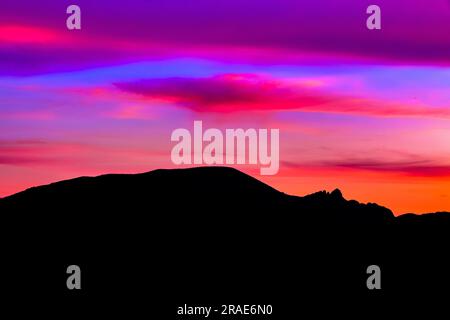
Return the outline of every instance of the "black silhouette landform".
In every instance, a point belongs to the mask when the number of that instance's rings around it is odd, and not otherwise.
[[[83,177],[28,189],[0,200],[0,210],[5,235],[9,235],[7,254],[11,255],[7,273],[16,291],[30,292],[29,279],[21,277],[35,266],[44,276],[36,278],[32,288],[38,288],[54,298],[59,289],[65,291],[65,265],[79,264],[87,275],[83,292],[86,297],[108,297],[108,303],[114,301],[153,302],[161,308],[164,304],[155,301],[213,301],[219,303],[238,302],[250,299],[259,303],[278,303],[278,312],[290,312],[300,304],[311,309],[327,300],[337,302],[389,297],[384,303],[396,303],[400,297],[442,296],[441,292],[448,292],[450,267],[448,260],[450,239],[450,213],[441,212],[422,215],[407,214],[397,217],[388,209],[373,203],[363,204],[353,200],[346,200],[338,189],[331,192],[322,191],[302,197],[287,195],[235,169],[224,167],[201,167],[188,169],[158,170],[140,174],[111,174],[94,177]],[[367,289],[367,268],[377,264],[382,270],[382,290]],[[159,298],[145,297],[154,294]],[[320,308],[315,312],[327,311]]]
[[[310,222],[359,224],[360,223],[380,224],[403,223],[448,223],[450,213],[444,212],[417,215],[410,213],[395,217],[391,210],[373,203],[363,204],[353,200],[346,200],[338,188],[331,192],[322,191],[302,197],[287,195],[236,169],[227,167],[200,167],[185,169],[161,169],[139,174],[110,174],[93,177],[82,177],[31,188],[0,200],[0,208],[6,212],[11,210],[25,212],[40,211],[53,213],[76,210],[80,216],[92,209],[99,210],[96,214],[101,215],[116,212],[121,209],[123,215],[142,212],[149,209],[153,206],[163,208],[167,211],[192,213],[189,215],[206,214],[212,219],[215,212],[228,213],[230,217],[237,215],[243,219],[254,215],[262,217],[268,212],[273,218],[282,213],[289,211],[291,219],[294,213],[296,218]]]

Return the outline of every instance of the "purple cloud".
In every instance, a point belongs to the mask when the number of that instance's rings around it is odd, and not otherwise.
[[[19,47],[10,45],[15,36],[0,37],[1,61],[11,61],[0,65],[0,74],[24,73],[30,68],[36,72],[58,69],[64,70],[141,59],[151,59],[170,56],[194,56],[215,59],[264,63],[327,63],[332,62],[374,64],[409,64],[450,66],[450,6],[447,0],[437,0],[425,2],[419,0],[377,1],[382,10],[382,30],[367,30],[366,25],[368,1],[341,0],[337,6],[335,1],[306,2],[294,0],[282,1],[215,1],[199,0],[194,2],[178,1],[128,1],[125,6],[122,1],[80,1],[83,14],[83,29],[75,35],[64,28],[65,8],[62,3],[54,1],[25,1],[6,1],[0,13],[1,26],[17,26],[42,28],[64,36],[77,38],[73,46],[62,40],[47,44],[25,44]],[[36,34],[31,32],[17,35],[22,38]]]

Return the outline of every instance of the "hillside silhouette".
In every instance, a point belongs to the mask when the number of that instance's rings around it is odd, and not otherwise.
[[[90,208],[103,211],[116,211],[120,208],[129,210],[145,208],[149,206],[163,206],[167,209],[186,210],[196,208],[197,213],[204,213],[211,210],[222,211],[233,210],[228,212],[231,216],[235,210],[245,209],[252,210],[246,214],[252,215],[257,209],[262,213],[275,209],[277,213],[289,211],[296,214],[298,218],[310,221],[360,223],[391,223],[395,221],[414,222],[444,222],[450,218],[450,214],[446,212],[419,215],[409,214],[395,218],[391,210],[373,203],[363,204],[353,200],[346,200],[339,189],[330,192],[320,191],[303,197],[287,195],[236,169],[228,167],[200,167],[185,169],[161,169],[139,174],[110,174],[93,177],[82,177],[31,188],[0,200],[0,210],[43,210],[49,212],[64,210],[83,210]]]
[[[236,300],[249,298],[277,301],[287,312],[299,303],[298,297],[286,292],[286,285],[309,297],[301,302],[307,307],[320,306],[327,297],[336,303],[368,299],[375,295],[385,303],[392,303],[400,297],[416,297],[441,293],[450,283],[450,264],[446,258],[450,241],[450,213],[437,213],[422,215],[407,214],[396,218],[389,209],[372,203],[363,204],[353,200],[346,200],[338,189],[331,192],[322,191],[302,197],[287,195],[235,169],[224,167],[202,167],[189,169],[157,170],[140,174],[111,174],[94,177],[82,177],[32,188],[0,200],[0,210],[4,235],[13,246],[6,246],[5,255],[9,256],[5,277],[20,294],[29,290],[29,280],[22,277],[32,264],[43,275],[32,288],[45,288],[46,299],[61,299],[55,292],[64,291],[64,282],[53,276],[66,266],[76,262],[89,271],[88,297],[100,297],[111,302],[138,301],[147,295],[150,288],[168,301],[179,301],[212,299],[217,303],[227,303],[231,296]],[[366,289],[366,267],[372,264],[379,265],[383,271],[383,291],[377,294]],[[66,279],[63,271],[60,279]]]

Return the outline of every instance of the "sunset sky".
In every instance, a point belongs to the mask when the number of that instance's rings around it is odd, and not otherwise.
[[[276,176],[260,176],[258,167],[245,165],[235,166],[282,191],[297,195],[340,188],[346,198],[377,203],[391,208],[395,213],[450,211],[450,0],[339,0],[302,1],[296,0],[216,0],[42,1],[2,0],[0,6],[0,198],[30,187],[84,175],[143,172],[159,168],[172,168],[170,132],[178,128],[192,129],[193,120],[202,120],[204,128],[280,128],[280,170]],[[66,28],[66,7],[72,4],[81,6],[82,29],[70,31]],[[382,14],[382,30],[366,29],[366,8],[372,4],[380,5]]]

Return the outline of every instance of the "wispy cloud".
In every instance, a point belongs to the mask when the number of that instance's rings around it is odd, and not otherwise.
[[[411,176],[426,177],[450,177],[450,164],[444,164],[431,160],[423,160],[423,159],[400,161],[394,161],[374,159],[347,159],[345,160],[323,162],[323,165],[327,167],[331,167],[343,169],[355,170],[374,171],[378,172],[403,174]]]
[[[175,78],[147,79],[114,84],[121,90],[154,99],[166,100],[197,112],[228,112],[258,110],[294,110],[314,112],[325,112],[390,117],[427,117],[450,118],[450,107],[432,107],[421,105],[375,99],[334,93],[330,90],[323,90],[321,85],[311,85],[311,81],[301,81],[283,80],[252,74],[223,74],[206,78]]]
[[[45,45],[57,43],[62,44],[65,42],[67,42],[65,37],[61,33],[51,29],[47,28],[38,27],[25,25],[0,25],[0,44],[45,44]]]
[[[272,64],[299,63],[317,65],[339,63],[450,66],[450,9],[447,1],[439,0],[425,3],[420,0],[406,2],[381,0],[377,4],[390,14],[383,15],[383,28],[381,32],[368,32],[365,24],[367,3],[350,0],[341,0],[337,7],[334,0],[323,0],[317,3],[294,0],[279,1],[273,0],[262,1],[248,0],[244,6],[241,1],[233,0],[215,2],[200,0],[194,3],[174,0],[169,7],[164,1],[130,1],[124,10],[122,1],[107,1],[99,0],[92,3],[84,2],[80,7],[90,13],[85,25],[88,32],[69,33],[65,28],[63,19],[64,5],[55,1],[40,2],[38,7],[29,2],[25,7],[20,1],[11,1],[1,6],[0,21],[9,21],[0,24],[0,61],[11,60],[14,65],[0,64],[0,74],[17,74],[53,72],[59,70],[75,70],[85,67],[133,61],[136,57],[150,59],[186,56],[202,57],[214,60]],[[11,48],[10,44],[20,44],[19,48]],[[32,61],[39,64],[33,67]]]

